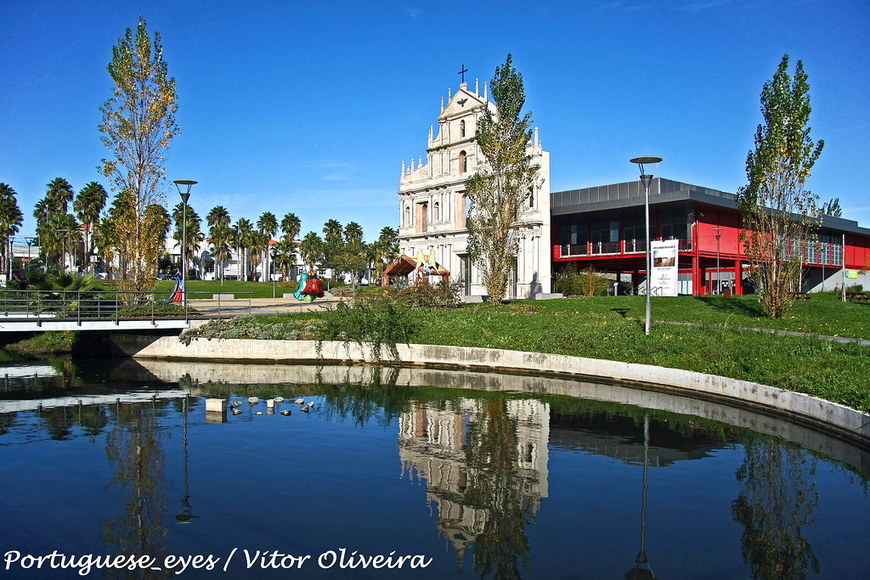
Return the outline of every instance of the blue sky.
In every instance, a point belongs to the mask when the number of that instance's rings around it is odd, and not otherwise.
[[[65,177],[77,191],[93,179],[108,185],[96,169],[105,155],[98,130],[101,104],[110,96],[111,83],[106,69],[114,43],[144,15],[151,33],[161,32],[169,72],[178,82],[180,136],[173,140],[166,163],[168,206],[179,202],[171,179],[197,179],[190,202],[201,216],[220,203],[234,216],[255,220],[264,211],[297,213],[305,231],[320,231],[325,220],[357,221],[371,240],[383,226],[398,226],[397,191],[402,161],[425,155],[427,132],[439,113],[441,99],[459,86],[458,69],[465,64],[470,83],[488,81],[510,51],[525,81],[527,105],[551,158],[552,191],[636,179],[637,171],[627,160],[640,154],[664,157],[656,175],[732,192],[745,183],[745,159],[760,119],[759,93],[785,53],[803,62],[810,80],[812,136],[827,143],[807,186],[824,200],[839,196],[846,217],[870,228],[867,162],[870,158],[870,4],[864,0],[634,0],[557,2],[439,1],[157,1],[0,0],[0,180],[15,188],[25,220],[21,235],[34,232],[33,207],[54,177]]]

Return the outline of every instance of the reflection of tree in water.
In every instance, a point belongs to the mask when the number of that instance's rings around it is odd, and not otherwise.
[[[397,417],[408,409],[412,391],[405,386],[397,386],[396,382],[399,369],[390,367],[374,367],[371,380],[364,384],[354,384],[349,381],[337,384],[320,383],[317,388],[324,396],[324,404],[322,410],[327,418],[340,417],[351,417],[356,425],[363,425],[369,421],[373,421],[382,426],[387,426]]]
[[[762,579],[805,578],[810,571],[819,573],[819,562],[808,541],[802,534],[802,526],[812,523],[812,514],[819,500],[814,484],[806,479],[815,474],[815,458],[810,454],[782,443],[755,438],[745,444],[746,459],[737,472],[737,478],[742,484],[741,494],[732,504],[734,519],[744,526],[742,549],[744,560],[751,566],[753,577]]]
[[[117,404],[117,421],[115,427],[107,433],[106,456],[118,466],[112,482],[130,492],[123,506],[123,513],[108,522],[105,527],[104,537],[107,545],[116,547],[116,554],[161,556],[164,549],[163,543],[167,531],[161,520],[167,508],[164,488],[165,484],[162,469],[165,454],[160,444],[156,414],[153,403]],[[150,578],[166,576],[165,572],[142,570],[139,577]],[[130,578],[133,572],[125,571],[119,577]]]
[[[527,495],[526,482],[519,472],[518,439],[518,428],[516,419],[509,416],[506,399],[489,399],[482,404],[477,415],[469,428],[467,452],[468,488],[465,497],[469,505],[489,511],[482,533],[477,536],[474,554],[474,570],[484,576],[493,573],[495,578],[516,578],[520,577],[518,560],[522,560],[524,566],[528,565],[529,542],[525,532],[525,526],[533,522],[537,504]]]
[[[411,475],[426,480],[426,496],[438,506],[438,528],[457,552],[457,565],[461,570],[466,549],[474,545],[473,567],[480,575],[501,578],[518,578],[521,565],[529,565],[529,545],[524,526],[533,522],[542,497],[547,496],[547,447],[549,406],[539,400],[498,398],[484,399],[457,398],[450,400],[414,402],[411,410],[401,415],[399,447],[403,465]]]

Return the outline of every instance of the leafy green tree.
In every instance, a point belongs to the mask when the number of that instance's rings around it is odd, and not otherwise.
[[[523,204],[529,199],[533,179],[538,169],[527,150],[532,136],[530,112],[520,117],[525,101],[522,75],[515,70],[510,53],[504,64],[496,69],[490,85],[496,108],[487,107],[480,118],[476,134],[477,142],[484,159],[467,183],[467,195],[470,201],[470,213],[467,225],[469,235],[468,248],[470,257],[479,268],[490,299],[502,303],[506,294],[518,247],[517,226]]]
[[[156,249],[149,237],[161,225],[149,223],[150,217],[159,218],[154,212],[148,213],[147,208],[153,205],[162,205],[164,197],[162,190],[165,174],[164,159],[171,140],[180,133],[175,121],[177,102],[175,78],[169,77],[159,33],[155,33],[152,44],[144,18],[140,17],[135,34],[129,27],[113,49],[113,57],[107,68],[114,84],[112,95],[102,107],[101,140],[111,154],[110,158],[102,160],[102,172],[111,182],[113,188],[129,207],[115,219],[130,220],[129,224],[116,223],[116,227],[130,238],[118,250],[123,256],[130,281],[122,284],[138,291],[151,284],[148,273],[158,256],[147,253]]]
[[[299,248],[303,261],[308,265],[309,269],[314,269],[316,262],[323,260],[323,253],[324,241],[314,232],[308,232],[300,243]]]
[[[265,260],[264,269],[265,274],[264,281],[271,281],[271,266],[268,261],[270,255],[269,250],[273,237],[278,230],[278,224],[276,216],[271,212],[266,211],[261,215],[257,221],[257,228],[263,238],[263,250],[262,254]]]
[[[2,250],[4,269],[9,259],[8,251],[10,238],[16,234],[19,230],[23,220],[23,215],[17,203],[16,193],[12,187],[5,183],[0,183],[0,244],[2,244]]]
[[[813,522],[813,514],[819,502],[819,495],[815,487],[816,460],[811,453],[781,443],[759,438],[750,441],[744,446],[746,455],[743,463],[737,471],[740,492],[732,507],[733,519],[744,527],[741,544],[743,557],[751,569],[753,578],[776,580],[783,578],[806,578],[812,573],[817,575],[821,567],[804,530]]]
[[[96,181],[92,181],[81,190],[73,201],[73,208],[79,221],[84,227],[84,256],[86,264],[90,265],[90,258],[94,253],[95,249],[94,234],[101,214],[108,200],[108,194],[103,186]]]
[[[765,313],[771,318],[781,318],[793,300],[792,293],[800,289],[803,251],[806,243],[810,241],[818,225],[819,214],[816,196],[804,188],[812,167],[820,155],[824,145],[824,141],[812,142],[808,125],[810,111],[809,87],[802,63],[798,61],[793,78],[788,71],[790,58],[786,53],[772,79],[764,85],[761,95],[761,110],[764,122],[758,125],[754,140],[756,148],[748,153],[746,164],[748,184],[738,190],[738,204],[743,222],[742,239],[751,268],[750,272]]]

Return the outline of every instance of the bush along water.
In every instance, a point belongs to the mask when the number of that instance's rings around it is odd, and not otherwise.
[[[376,361],[381,359],[385,347],[394,361],[398,359],[397,344],[409,344],[418,331],[418,325],[414,319],[412,309],[386,296],[375,295],[356,298],[353,302],[341,302],[324,314],[321,323],[315,330],[318,342],[336,340],[347,342],[354,342],[360,345],[368,344]]]

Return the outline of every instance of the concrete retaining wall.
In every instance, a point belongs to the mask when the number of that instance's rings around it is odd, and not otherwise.
[[[870,415],[851,408],[808,395],[750,382],[678,369],[561,355],[504,350],[411,344],[398,346],[399,361],[387,360],[386,364],[396,364],[581,378],[595,377],[615,381],[624,381],[646,388],[675,391],[724,401],[730,404],[770,411],[835,431],[865,445],[870,444]],[[135,357],[178,360],[183,359],[246,362],[321,362],[325,364],[346,363],[376,363],[369,348],[350,343],[323,342],[319,353],[316,341],[273,341],[238,339],[194,339],[186,346],[173,336],[161,337],[118,335],[113,338],[114,344],[126,355]]]

